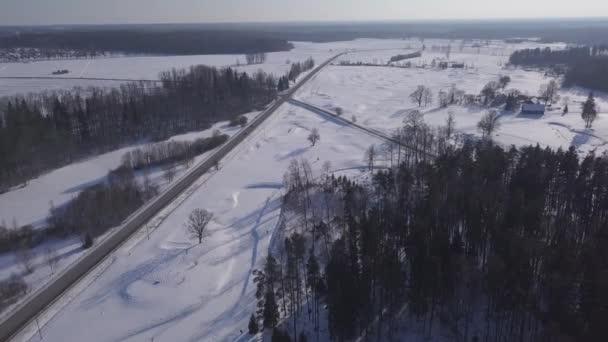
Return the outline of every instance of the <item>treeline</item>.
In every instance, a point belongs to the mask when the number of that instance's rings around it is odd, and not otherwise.
[[[56,51],[74,50],[79,54],[86,56],[95,56],[105,52],[131,54],[158,54],[165,55],[169,54],[184,55],[211,54],[241,54],[265,52],[287,51],[294,47],[284,39],[276,38],[249,31],[223,30],[202,30],[183,28],[148,30],[136,27],[130,28],[128,26],[114,29],[93,29],[41,30],[19,31],[19,34],[12,34],[0,35],[0,46],[7,49],[26,48],[35,48],[42,51],[42,55],[49,54],[53,57]]]
[[[415,58],[423,56],[422,55],[421,51],[417,51],[417,52],[406,54],[397,55],[392,57],[391,58],[389,62],[389,63],[393,62],[397,62],[403,60]]]
[[[542,49],[538,48],[534,49],[527,49],[515,51],[510,58],[510,63],[514,65],[518,65],[544,67],[550,67],[559,71],[559,65],[563,65],[566,67],[564,81],[564,86],[570,86],[577,85],[601,91],[608,91],[608,46],[604,45],[597,46],[570,48],[563,50],[552,50],[549,48]]]
[[[66,59],[80,59],[102,57],[109,56],[112,54],[101,51],[91,50],[80,50],[54,49],[24,48],[18,48],[0,48],[0,61],[5,62],[19,62],[45,60]]]
[[[130,169],[137,170],[181,162],[185,160],[188,164],[192,164],[192,161],[196,156],[211,150],[222,145],[229,139],[229,135],[222,135],[217,132],[211,137],[198,139],[194,141],[170,141],[147,145],[141,148],[137,148],[124,154],[122,158],[122,166]]]
[[[281,91],[288,89],[290,86],[290,81],[295,82],[300,75],[304,72],[311,70],[315,67],[315,63],[314,58],[310,57],[303,62],[298,62],[292,63],[290,69],[285,76],[281,77],[278,82],[278,90]]]
[[[158,193],[158,187],[145,176],[142,185],[138,182],[132,169],[122,167],[109,173],[108,181],[88,188],[79,193],[75,199],[60,207],[51,207],[50,212],[49,225],[47,231],[60,236],[78,235],[82,237],[83,248],[87,248],[92,246],[94,238],[104,233],[110,228],[118,226],[126,218]]]
[[[86,91],[70,91],[47,92],[23,97],[11,97],[0,100],[0,192],[36,176],[45,171],[70,163],[79,158],[115,149],[123,145],[143,140],[161,140],[176,134],[208,128],[210,124],[222,120],[227,120],[261,107],[273,99],[277,92],[277,81],[272,75],[259,71],[251,76],[230,68],[220,69],[203,66],[196,66],[186,70],[173,70],[161,73],[162,85],[141,82],[125,84],[109,91],[99,88],[91,88]]]
[[[255,64],[264,64],[267,58],[267,54],[265,53],[248,53],[250,54],[246,54],[246,61],[248,65]]]

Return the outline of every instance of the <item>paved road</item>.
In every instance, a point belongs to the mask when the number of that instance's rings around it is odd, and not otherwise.
[[[89,250],[84,256],[57,275],[54,279],[43,287],[31,293],[17,306],[0,319],[0,341],[5,341],[16,335],[23,327],[36,324],[36,318],[59,298],[108,257],[161,210],[168,205],[199,178],[213,167],[255,130],[308,81],[342,54],[338,54],[325,62],[305,76],[295,85],[272,102],[268,108],[209,157],[177,180],[167,189],[150,202],[126,219],[121,226],[113,228],[105,237],[97,241],[94,247]]]

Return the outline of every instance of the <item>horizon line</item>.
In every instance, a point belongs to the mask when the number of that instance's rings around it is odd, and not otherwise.
[[[608,21],[608,16],[549,16],[545,17],[482,17],[460,18],[419,18],[397,19],[365,19],[311,20],[273,21],[262,20],[240,21],[208,21],[160,22],[111,22],[89,23],[58,23],[36,24],[0,24],[0,28],[19,27],[45,27],[68,26],[115,26],[158,25],[223,25],[235,24],[239,25],[256,24],[293,24],[291,25],[332,24],[336,25],[343,24],[377,24],[388,23],[397,24],[420,23],[438,23],[436,22],[449,23],[484,22],[509,22],[542,20],[543,21],[578,21],[582,20],[603,21]]]

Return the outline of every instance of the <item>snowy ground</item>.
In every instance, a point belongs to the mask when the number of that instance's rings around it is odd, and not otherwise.
[[[244,55],[198,55],[196,56],[158,56],[103,58],[88,60],[59,60],[22,63],[0,63],[0,77],[43,77],[76,78],[143,79],[154,80],[159,79],[159,73],[174,68],[187,68],[194,65],[205,65],[221,67],[228,66],[236,67],[237,62],[246,63]],[[335,48],[346,48],[357,45],[346,43],[336,45],[300,42],[296,42],[293,50],[284,52],[268,53],[267,60],[264,64],[250,65],[243,65],[236,68],[251,73],[261,69],[279,76],[285,74],[290,68],[289,63],[303,61],[311,56],[319,63],[336,54]],[[0,79],[0,97],[4,96],[49,90],[70,89],[77,87],[86,88],[90,86],[108,87],[109,88],[119,86],[121,82],[114,81],[68,80],[54,79],[49,80],[31,79]],[[64,75],[53,76],[51,72],[65,68],[71,72]]]
[[[201,64],[220,67],[227,66],[235,67],[238,61],[245,63],[245,55],[198,55],[196,56],[160,56],[103,58],[88,60],[58,60],[23,63],[0,63],[0,77],[43,77],[76,78],[158,79],[159,72],[169,70],[173,68],[187,68],[193,65]],[[289,62],[297,62],[312,57],[319,63],[340,52],[354,50],[367,50],[392,49],[381,55],[393,56],[396,49],[417,49],[422,45],[418,39],[399,40],[379,39],[358,39],[350,41],[325,43],[299,42],[293,42],[295,48],[290,51],[268,53],[267,60],[264,64],[252,65],[242,65],[237,69],[252,73],[259,69],[272,73],[278,76],[285,74],[289,68]],[[70,89],[77,87],[86,88],[90,86],[105,87],[109,88],[118,86],[122,82],[110,81],[70,80],[53,79],[49,80],[33,79],[0,79],[0,97],[4,96],[49,90]],[[495,48],[491,46],[480,50],[489,53],[503,53],[502,48]],[[53,76],[52,71],[67,69],[70,73],[63,75]],[[426,41],[426,45],[430,46],[434,44],[448,44],[448,41]]]
[[[139,147],[135,145],[84,160],[50,172],[32,180],[25,186],[0,195],[0,219],[6,223],[16,222],[19,226],[31,224],[36,228],[44,227],[49,211],[51,202],[56,206],[61,206],[77,196],[79,192],[91,186],[105,181],[110,170],[119,167],[124,152]],[[68,266],[84,253],[79,237],[73,237],[68,239],[54,239],[43,243],[31,249],[34,271],[28,274],[18,262],[14,253],[0,253],[0,280],[8,279],[12,274],[22,274],[29,287],[29,291],[33,291],[45,284],[55,274]],[[209,129],[198,132],[193,132],[175,136],[168,140],[189,141],[211,136],[213,131],[217,129],[224,134],[233,135],[241,128],[228,126],[228,122],[219,122]],[[160,191],[169,185],[162,175],[162,170],[155,169],[150,171],[148,175],[151,181],[159,186]],[[58,259],[55,269],[51,270],[45,261],[45,254],[48,249],[54,250]],[[213,151],[209,151],[195,158],[195,164],[203,160]],[[177,166],[176,171],[176,178],[187,171],[184,166]],[[251,120],[258,112],[246,114]],[[138,173],[139,180],[143,181],[143,174]]]
[[[419,84],[430,87],[435,95],[435,104],[421,109],[428,124],[436,126],[444,124],[449,112],[455,113],[456,129],[465,134],[480,135],[475,126],[487,109],[476,107],[453,106],[439,109],[436,96],[442,90],[447,90],[453,85],[469,94],[478,94],[486,83],[497,80],[500,75],[509,75],[512,81],[508,88],[517,89],[526,94],[536,96],[541,85],[551,80],[541,72],[516,68],[506,68],[504,64],[511,48],[507,46],[504,50],[497,47],[479,53],[474,49],[469,53],[451,52],[450,60],[464,63],[471,68],[441,70],[428,67],[434,59],[446,58],[445,53],[424,52],[422,57],[409,60],[416,66],[427,65],[427,68],[401,68],[350,66],[331,66],[306,85],[296,96],[298,100],[331,110],[339,107],[343,109],[345,117],[357,116],[357,123],[390,133],[400,126],[409,110],[420,109],[410,101],[409,96]],[[583,121],[580,116],[580,104],[589,95],[585,89],[561,89],[560,96],[570,98],[569,114],[562,116],[561,108],[556,108],[542,116],[524,116],[510,113],[501,118],[501,127],[493,138],[506,146],[513,144],[519,146],[538,143],[542,146],[567,148],[574,145],[582,154],[595,150],[599,153],[608,150],[608,113],[600,114],[592,130],[585,130]],[[373,51],[344,55],[341,60],[384,63],[397,51]],[[608,106],[608,94],[596,94],[598,105],[606,110]]]
[[[255,299],[251,271],[260,266],[267,253],[271,238],[280,216],[280,200],[282,176],[292,158],[306,158],[310,160],[315,171],[319,172],[323,162],[330,159],[334,169],[358,169],[363,166],[362,156],[367,146],[382,142],[357,130],[300,108],[286,104],[257,131],[228,156],[219,172],[205,176],[193,185],[180,205],[159,213],[163,218],[148,239],[135,239],[121,248],[104,273],[94,275],[96,280],[80,293],[42,329],[44,338],[51,341],[80,341],[84,338],[103,341],[190,341],[221,341],[238,339],[240,329],[246,330],[246,323],[255,305]],[[210,229],[210,234],[200,246],[186,236],[183,225],[189,213],[196,208],[204,208],[215,213]],[[306,139],[310,129],[319,128],[322,142],[311,148]],[[35,331],[30,331],[29,337],[36,341]]]

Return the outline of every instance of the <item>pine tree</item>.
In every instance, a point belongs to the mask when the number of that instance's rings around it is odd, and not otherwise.
[[[290,334],[288,334],[277,328],[276,327],[273,331],[271,339],[271,342],[290,342],[292,341],[289,335]]]
[[[279,319],[279,315],[278,306],[276,300],[274,291],[267,290],[265,296],[263,311],[263,322],[264,328],[274,328],[277,324]]]
[[[593,94],[594,93],[590,93],[586,101],[584,102],[582,106],[582,113],[581,115],[585,123],[586,128],[591,128],[597,116],[597,108]]]
[[[82,248],[85,249],[92,247],[93,243],[93,239],[90,233],[88,232],[86,232],[83,238],[83,243]]]
[[[248,331],[250,335],[254,335],[258,333],[259,332],[259,328],[257,320],[254,314],[251,314],[248,326]]]

